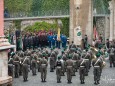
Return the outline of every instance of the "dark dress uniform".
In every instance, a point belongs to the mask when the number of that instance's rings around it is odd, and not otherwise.
[[[103,62],[99,59],[101,58],[98,58],[94,60],[93,59],[92,64],[94,68],[94,82],[95,80],[94,84],[97,84],[95,85],[99,84],[101,73],[102,66]]]
[[[86,70],[85,72],[86,67],[86,63],[84,59],[82,59],[81,61],[80,59],[79,66],[79,71],[81,84],[82,84],[86,83],[84,82],[85,78],[85,74]]]
[[[24,58],[22,65],[23,63],[22,69],[24,82],[27,81],[28,77],[28,71],[29,73],[28,67],[29,69],[28,65],[30,64],[28,57],[26,55],[25,60]]]

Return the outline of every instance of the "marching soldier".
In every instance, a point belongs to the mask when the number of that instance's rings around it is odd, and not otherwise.
[[[61,83],[61,76],[62,68],[62,64],[60,58],[61,60],[61,55],[60,57],[59,55],[58,60],[56,63],[56,71],[57,79],[57,83]]]
[[[20,61],[19,56],[15,55],[14,61],[15,69],[15,78],[18,78],[19,76],[20,63]]]
[[[50,57],[50,62],[49,60],[50,64],[50,72],[54,72],[55,62],[55,53],[53,51]]]
[[[78,67],[78,63],[80,59],[78,53],[77,55],[77,51],[75,51],[75,53],[73,55],[72,59],[74,63],[73,72],[74,77],[75,76],[75,72],[77,72]]]
[[[114,59],[115,55],[115,50],[112,46],[109,51],[109,57],[110,63],[110,67],[112,67],[112,64],[115,68],[115,57]]]
[[[13,64],[14,64],[12,56],[11,56],[9,60],[8,61],[8,75],[13,77]]]
[[[94,68],[94,82],[95,80],[94,84],[97,84],[95,85],[99,84],[101,73],[102,65],[103,63],[99,57],[100,57],[100,54],[95,55],[98,57],[96,59],[92,61],[92,64]]]
[[[28,77],[29,67],[30,63],[29,58],[27,55],[23,61],[22,66],[23,64],[22,69],[24,82],[27,81],[28,81]]]
[[[73,62],[71,58],[71,55],[69,55],[69,59],[66,61],[67,73],[67,77],[68,83],[73,83],[71,82],[72,78],[72,76],[73,70],[72,72],[73,66]]]
[[[45,60],[45,55],[43,55],[43,57],[40,62],[41,66],[41,70],[40,73],[41,71],[41,76],[42,82],[46,82],[47,70],[48,63],[46,59]]]
[[[35,56],[34,55],[31,62],[32,72],[33,76],[36,75],[36,70],[37,64],[37,60]]]
[[[79,63],[79,71],[81,84],[85,84],[84,79],[85,81],[85,75],[86,63],[84,59],[81,59]]]

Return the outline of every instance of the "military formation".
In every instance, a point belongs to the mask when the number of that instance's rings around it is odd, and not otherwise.
[[[22,42],[23,46],[21,45],[19,44],[21,43],[17,43],[18,45],[17,51],[18,50],[20,49],[20,45],[24,50],[25,51],[26,51],[28,47],[30,49],[32,46],[34,50],[35,47],[39,48],[37,47],[42,47],[49,46],[49,48],[55,47],[60,49],[61,47],[65,48],[67,43],[67,37],[65,35],[61,34],[60,39],[59,41],[57,38],[57,34],[53,33],[53,32],[39,31],[39,32],[35,34],[34,32],[34,34],[30,33],[25,34],[22,39],[23,44]]]
[[[107,49],[109,50],[104,50],[104,48],[98,48],[100,49],[93,48],[89,45],[87,48],[83,49],[79,46],[76,46],[73,41],[68,47],[66,45],[60,53],[59,49],[54,47],[50,48],[44,47],[40,48],[34,47],[36,48],[31,47],[27,47],[27,49],[23,51],[23,50],[20,49],[19,51],[15,52],[11,49],[8,55],[9,56],[8,65],[8,71],[9,75],[13,77],[18,78],[21,76],[23,76],[23,78],[24,82],[28,81],[28,75],[31,71],[33,76],[37,75],[38,72],[42,73],[41,74],[41,82],[46,82],[47,80],[47,69],[50,68],[50,72],[52,72],[56,71],[56,75],[57,83],[61,83],[61,77],[65,76],[66,74],[67,78],[67,83],[72,83],[72,77],[75,76],[76,72],[78,72],[80,77],[79,78],[81,84],[85,84],[85,77],[89,75],[90,68],[93,67],[94,80],[94,84],[96,85],[100,84],[101,76],[103,68],[105,65],[105,63],[104,62],[106,53],[109,53],[110,67],[114,66],[115,68],[115,59],[114,61],[115,50],[114,45]]]

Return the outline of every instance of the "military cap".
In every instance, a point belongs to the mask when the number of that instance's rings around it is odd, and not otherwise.
[[[96,57],[100,57],[100,53],[98,53],[97,52]]]
[[[61,59],[61,56],[58,56],[58,59]]]

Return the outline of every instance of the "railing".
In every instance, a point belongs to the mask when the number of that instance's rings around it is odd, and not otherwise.
[[[58,16],[69,15],[69,10],[62,10],[64,11],[60,10],[56,11],[58,10],[55,11],[51,12],[53,11],[42,12],[44,11],[40,12],[39,11],[31,12],[16,12],[12,13],[14,12],[10,13],[5,13],[5,18],[16,18],[29,17],[37,17],[50,16]]]

